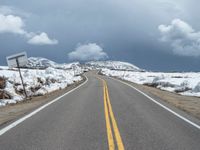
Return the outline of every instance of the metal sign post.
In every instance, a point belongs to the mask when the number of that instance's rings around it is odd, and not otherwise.
[[[76,73],[75,71],[76,69],[76,65],[73,64],[72,67],[74,75],[75,77]]]
[[[19,67],[19,62],[18,58],[16,58],[17,66],[20,76],[23,88],[25,94],[26,100],[28,96],[27,95],[27,94],[24,83],[23,78],[21,72],[20,65]]]
[[[24,53],[21,53],[10,56],[7,57],[7,61],[9,68],[13,68],[17,67],[18,69],[22,84],[26,100],[28,98],[24,83],[23,78],[22,76],[20,67],[26,65],[28,61],[26,52],[22,52]]]

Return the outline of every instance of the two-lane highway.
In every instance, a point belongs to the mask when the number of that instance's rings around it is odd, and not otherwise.
[[[0,150],[67,150],[99,150],[113,149],[147,150],[200,150],[200,130],[159,106],[137,91],[130,87],[107,77],[96,75],[93,71],[86,74],[88,79],[87,83],[53,103],[6,132],[0,136]]]

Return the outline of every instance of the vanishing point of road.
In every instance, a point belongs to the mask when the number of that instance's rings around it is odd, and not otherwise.
[[[156,104],[134,89],[122,83],[104,76],[96,75],[95,72],[90,72],[85,74],[88,79],[85,83],[75,90],[62,97],[30,117],[28,117],[22,122],[12,128],[8,129],[4,134],[0,135],[0,150],[117,150],[115,149],[124,150],[124,149],[131,150],[200,150],[200,130],[177,116]]]

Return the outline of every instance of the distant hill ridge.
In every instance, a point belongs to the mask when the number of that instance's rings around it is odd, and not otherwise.
[[[104,68],[116,70],[122,70],[139,71],[144,71],[144,70],[132,64],[127,62],[118,61],[114,61],[108,60],[110,61],[94,61],[86,62],[84,65],[83,63],[82,66],[96,68],[96,69],[99,68],[99,69]],[[66,63],[60,64],[45,58],[39,57],[31,57],[29,58],[28,59],[28,65],[27,63],[26,67],[31,68],[37,68],[42,69],[50,67],[60,69],[69,69],[73,67],[73,66],[78,67],[80,67],[82,65],[79,62]]]
[[[96,61],[86,62],[86,65],[91,66],[98,68],[104,68],[116,70],[123,70],[138,71],[143,71],[145,70],[141,69],[138,67],[132,64],[127,62],[118,61],[114,61],[108,60],[110,61]]]
[[[60,69],[68,69],[72,68],[73,65],[77,66],[81,64],[79,62],[75,62],[66,64],[67,63],[60,64],[45,58],[39,57],[31,57],[29,58],[28,59],[28,65],[27,63],[26,67],[31,68],[37,68],[42,69],[50,67]]]

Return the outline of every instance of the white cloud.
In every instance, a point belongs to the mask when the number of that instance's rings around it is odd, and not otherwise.
[[[24,29],[23,31],[24,23],[20,17],[11,15],[6,15],[0,14],[0,33],[6,33],[4,32],[14,33],[21,34],[25,34],[25,33]]]
[[[161,41],[165,42],[169,42],[173,49],[173,52],[178,55],[187,56],[200,56],[200,32],[196,32],[189,24],[179,19],[173,19],[170,25],[160,25],[158,28],[161,34]]]
[[[15,9],[12,7],[4,6],[0,6],[0,33],[9,33],[18,34],[23,36],[27,39],[29,44],[38,45],[51,45],[58,44],[58,41],[55,39],[50,39],[47,34],[48,33],[43,32],[39,34],[37,34],[33,32],[28,32],[24,29],[25,25],[24,21],[23,20],[20,16],[14,15],[12,14],[15,14]],[[22,11],[18,11],[18,14],[21,14],[19,13],[26,15],[24,14],[27,14]]]
[[[100,60],[107,59],[108,57],[108,55],[104,52],[102,47],[101,47],[95,43],[87,43],[89,44],[80,45],[73,51],[68,54],[69,59],[72,60],[88,61],[95,60]]]
[[[34,35],[31,39],[30,38],[28,42],[29,44],[38,45],[51,45],[58,44],[58,41],[55,39],[50,39],[46,33],[44,32],[42,32],[42,33],[38,35]]]

